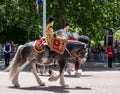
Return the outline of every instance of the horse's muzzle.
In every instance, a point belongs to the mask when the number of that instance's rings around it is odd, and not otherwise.
[[[80,56],[78,59],[78,61],[81,65],[82,64],[86,62],[87,58],[85,57],[81,58]]]

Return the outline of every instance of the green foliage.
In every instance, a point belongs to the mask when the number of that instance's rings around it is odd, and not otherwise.
[[[120,0],[46,0],[47,2],[47,20],[50,16],[54,16],[55,18],[55,31],[63,27],[65,23],[65,22],[69,22],[71,26],[70,32],[77,32],[81,35],[83,34],[88,36],[93,40],[95,44],[99,45],[101,40],[102,42],[104,38],[104,33],[105,29],[110,30],[108,29],[113,28],[116,30],[120,25]],[[6,40],[11,40],[18,43],[23,43],[37,39],[41,37],[42,35],[42,14],[43,8],[41,3],[39,6],[39,13],[36,13],[35,8],[35,4],[36,0],[1,0],[0,3],[0,42],[2,42]],[[120,35],[119,37],[117,33],[116,35],[117,39],[120,39]],[[48,24],[48,19],[47,22]]]
[[[40,14],[39,16],[35,11],[35,0],[33,3],[33,0],[32,0],[28,2],[28,0],[11,0],[7,1],[9,0],[4,0],[4,2],[2,2],[0,7],[0,11],[2,11],[0,15],[0,41],[12,40],[13,41],[19,43],[24,43],[29,41],[34,40],[38,38],[42,35],[42,29],[40,25],[41,23],[42,25],[41,19],[43,18],[39,18]]]
[[[118,30],[117,32],[116,30],[115,36],[115,40],[120,40],[120,30]]]

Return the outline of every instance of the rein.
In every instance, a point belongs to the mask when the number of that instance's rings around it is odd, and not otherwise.
[[[74,57],[66,47],[66,50],[72,59],[73,61],[77,61],[75,55]]]
[[[66,50],[72,59],[72,60],[76,62],[77,60],[80,56],[81,55],[76,56],[72,55],[68,49],[66,47]],[[79,53],[83,51],[85,49],[82,49]],[[86,56],[83,57],[88,58]]]

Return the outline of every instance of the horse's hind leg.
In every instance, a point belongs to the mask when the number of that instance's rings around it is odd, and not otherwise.
[[[52,68],[52,65],[48,65],[48,73],[51,75],[49,76],[53,75],[57,75],[56,74]],[[54,68],[55,66],[56,59],[53,59],[54,66],[53,64]]]
[[[18,77],[19,73],[18,70],[12,79],[11,78],[12,84],[16,87],[20,87],[20,85],[18,81]]]
[[[36,79],[37,83],[41,86],[45,86],[45,83],[38,77],[36,68],[36,64],[33,62],[31,62],[32,69],[31,70]]]
[[[28,63],[29,62],[25,62],[24,64],[20,66],[15,66],[18,67],[16,71],[15,72],[14,76],[11,78],[12,84],[16,87],[20,87],[18,80],[18,78],[19,74]]]
[[[54,74],[55,74],[52,68],[52,65],[49,65],[48,68],[48,72],[50,76]]]

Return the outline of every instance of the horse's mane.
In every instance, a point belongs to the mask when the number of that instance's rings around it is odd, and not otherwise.
[[[78,41],[85,42],[83,43],[90,44],[90,40],[88,36],[83,35],[78,37]]]
[[[84,45],[86,43],[76,40],[68,40],[68,44],[73,45]]]
[[[67,47],[66,45],[67,49],[72,50],[73,48],[80,47],[81,46],[82,48],[82,44],[84,48],[85,43],[75,40],[68,40]]]

